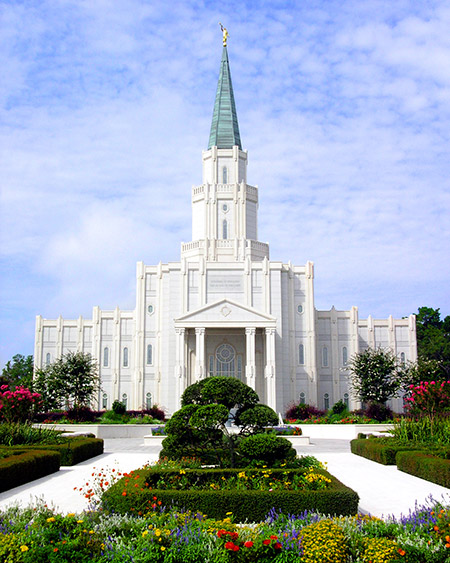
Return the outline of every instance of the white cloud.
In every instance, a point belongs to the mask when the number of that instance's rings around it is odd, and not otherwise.
[[[215,2],[109,1],[4,5],[0,36],[0,61],[8,82],[0,88],[2,165],[2,261],[4,265],[2,362],[18,352],[32,353],[35,313],[48,317],[89,315],[93,306],[133,308],[135,261],[151,263],[178,259],[180,242],[191,238],[190,186],[201,182],[201,152],[208,139],[221,48],[218,20],[230,27],[229,53],[242,139],[249,152],[249,183],[260,185],[259,238],[271,243],[271,258],[301,264],[310,259],[316,263],[316,303],[319,308],[360,306],[361,314],[405,316],[422,305],[439,306],[444,314],[450,313],[448,249],[450,245],[449,217],[450,41],[448,35],[450,12],[443,2],[426,3],[371,1],[281,3]]]

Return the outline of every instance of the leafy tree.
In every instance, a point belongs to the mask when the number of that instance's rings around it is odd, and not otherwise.
[[[68,352],[49,366],[37,371],[34,387],[43,397],[44,409],[52,410],[60,408],[70,408],[76,411],[89,406],[100,389],[100,381],[97,362],[90,355],[79,352]]]
[[[380,348],[376,349],[369,348],[352,357],[349,363],[349,367],[352,391],[356,398],[365,403],[371,402],[384,404],[391,398],[396,397],[402,384],[402,368],[393,352],[388,349],[385,350]]]
[[[230,377],[208,377],[190,386],[184,391],[181,402],[182,408],[173,415],[166,425],[167,438],[164,439],[161,457],[181,458],[187,455],[198,456],[205,461],[214,461],[221,465],[228,464],[236,466],[237,445],[246,437],[264,431],[265,426],[278,424],[277,414],[266,405],[258,404],[259,398],[254,390],[237,379]],[[237,432],[231,432],[228,423],[233,423],[239,428]]]
[[[440,363],[440,366],[443,371],[443,378],[448,379],[450,376],[450,314],[441,321],[440,309],[434,309],[427,307],[419,307],[416,319],[417,333],[418,357],[424,360],[434,360]]]
[[[24,356],[20,354],[15,354],[12,359],[8,361],[2,371],[2,375],[0,377],[0,384],[4,385],[5,384],[12,388],[16,386],[21,386],[27,388],[31,388],[33,380],[33,370],[34,364],[32,355]]]

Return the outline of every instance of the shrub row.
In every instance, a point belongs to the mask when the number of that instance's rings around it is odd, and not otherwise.
[[[450,449],[447,447],[431,447],[426,451],[421,451],[424,447],[418,445],[414,446],[398,445],[387,443],[379,439],[361,439],[351,440],[351,451],[355,454],[385,465],[397,465],[397,469],[442,486],[450,488]]]
[[[96,456],[102,454],[104,449],[104,443],[103,439],[84,437],[75,437],[62,444],[46,445],[35,445],[27,447],[20,446],[20,450],[30,449],[35,450],[41,450],[58,452],[60,456],[60,464],[63,466],[71,466]]]
[[[231,511],[236,522],[263,520],[272,507],[287,514],[299,514],[306,510],[316,511],[327,514],[348,515],[356,514],[359,500],[358,494],[324,471],[324,475],[332,480],[328,489],[311,491],[303,490],[296,491],[288,490],[284,491],[234,490],[189,490],[151,489],[148,485],[151,470],[143,469],[135,472],[135,474],[124,477],[106,491],[103,495],[102,500],[104,509],[125,514],[145,514],[157,500],[164,506],[175,505],[183,510],[199,511],[211,518],[222,519]],[[197,470],[200,474],[205,470]],[[216,471],[216,476],[221,473]]]
[[[423,451],[416,451],[410,452],[404,451],[398,453],[396,460],[398,469],[405,472],[445,487],[450,488],[450,460],[435,456]]]
[[[351,441],[351,452],[355,454],[385,465],[396,465],[396,454],[401,451],[416,451],[418,447],[403,445],[388,444],[378,439],[363,439],[359,438]]]
[[[10,456],[0,459],[0,492],[5,491],[54,472],[58,471],[60,467],[60,456],[59,452],[53,451],[40,451],[30,448],[20,448],[3,450],[10,453]]]

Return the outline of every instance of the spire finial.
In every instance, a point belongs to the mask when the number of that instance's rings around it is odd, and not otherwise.
[[[229,36],[229,34],[226,28],[219,22],[220,27],[223,34],[223,46],[226,47],[227,45],[227,40]]]

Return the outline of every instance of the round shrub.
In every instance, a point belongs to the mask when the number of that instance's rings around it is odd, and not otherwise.
[[[347,406],[345,404],[342,400],[340,400],[334,404],[332,408],[332,413],[335,414],[340,414],[347,410]]]
[[[274,410],[266,405],[258,404],[243,411],[236,414],[235,420],[235,424],[245,426],[251,426],[261,431],[265,426],[275,426],[278,422],[278,416]]]
[[[323,520],[304,527],[301,531],[302,536],[301,543],[303,550],[302,563],[346,563],[348,559],[348,547],[346,537],[343,531],[340,527],[329,520]]]
[[[126,413],[126,409],[125,405],[121,402],[117,400],[115,400],[112,405],[112,409],[114,413],[118,415],[122,415]]]
[[[255,434],[242,439],[238,447],[238,453],[242,456],[244,464],[248,465],[252,465],[256,463],[261,462],[270,467],[284,461],[292,461],[296,456],[296,451],[292,446],[290,441],[284,438],[278,437],[273,434]]]
[[[285,414],[285,418],[289,420],[296,420],[294,419],[302,420],[306,420],[314,416],[321,416],[326,412],[318,409],[315,406],[301,403],[297,404],[290,405]]]

